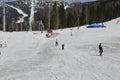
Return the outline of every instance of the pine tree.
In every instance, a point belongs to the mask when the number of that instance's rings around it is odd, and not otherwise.
[[[44,15],[42,16],[44,16],[42,20],[46,30],[47,28],[48,30],[49,25],[48,24],[48,7],[45,7]]]
[[[53,6],[52,14],[51,19],[51,27],[54,29],[58,29],[59,27],[59,15],[57,3],[56,1]]]
[[[66,28],[67,26],[67,19],[66,12],[64,8],[64,4],[62,2],[62,4],[59,8],[59,12],[60,24],[60,28]]]

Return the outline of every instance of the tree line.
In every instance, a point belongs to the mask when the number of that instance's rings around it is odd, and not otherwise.
[[[70,7],[66,9],[64,9],[65,6],[63,4],[58,7],[57,8],[57,3],[55,3],[51,12],[52,12],[51,15],[51,27],[52,29],[63,28],[69,27],[80,26],[87,24],[96,23],[100,23],[111,20],[112,19],[116,19],[114,18],[120,17],[120,1],[118,0],[98,0],[94,2],[82,3],[74,3],[74,7]],[[46,21],[44,20],[43,20],[44,22]],[[44,24],[46,24],[45,22]]]
[[[96,23],[100,23],[111,20],[112,19],[116,19],[114,18],[120,17],[120,1],[118,0],[98,0],[94,2],[80,3],[75,3],[73,4],[74,6],[66,8],[65,7],[64,3],[63,3],[60,5],[58,5],[56,1],[54,4],[55,5],[52,5],[49,9],[49,6],[47,6],[44,8],[43,15],[41,19],[42,20],[45,27],[45,29],[57,29],[77,26],[81,26],[87,24]],[[9,22],[8,24],[7,22],[7,30],[10,31],[15,30],[12,25],[11,23],[13,22]],[[39,30],[39,27],[37,23],[38,20],[36,20],[34,21],[33,30]],[[2,29],[2,18],[0,18],[0,29]],[[15,26],[14,28],[16,28]]]

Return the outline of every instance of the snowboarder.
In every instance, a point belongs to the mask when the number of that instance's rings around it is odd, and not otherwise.
[[[72,29],[70,29],[71,31],[70,32],[70,36],[72,36]]]
[[[62,44],[62,50],[64,50],[64,44]]]
[[[58,46],[58,42],[56,38],[56,40],[55,45]]]
[[[101,42],[99,45],[99,50],[100,56],[102,56],[103,50],[102,45],[101,47]]]

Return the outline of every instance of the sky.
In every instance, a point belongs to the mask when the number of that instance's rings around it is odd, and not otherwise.
[[[92,1],[96,1],[94,0],[67,0],[65,1],[76,2],[83,2]],[[8,2],[12,1],[16,1],[14,0],[4,0],[6,1],[10,1]],[[0,0],[1,3],[3,0]]]
[[[69,0],[67,1],[78,2],[82,2],[93,1],[97,1],[95,0]]]

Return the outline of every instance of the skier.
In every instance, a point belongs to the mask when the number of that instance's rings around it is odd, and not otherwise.
[[[4,43],[5,47],[7,47],[7,43],[6,42]]]
[[[64,44],[62,44],[62,50],[64,50]]]
[[[103,50],[102,45],[101,47],[101,42],[99,45],[99,50],[100,56],[102,56]]]
[[[72,35],[72,30],[71,32],[71,37]]]
[[[56,40],[55,45],[58,46],[58,42],[56,38]]]

